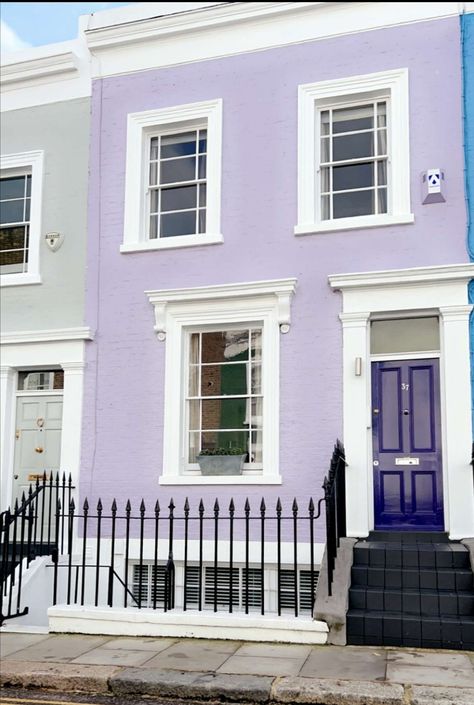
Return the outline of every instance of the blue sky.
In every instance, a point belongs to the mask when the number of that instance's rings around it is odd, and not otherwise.
[[[92,12],[136,3],[118,2],[1,2],[1,39],[2,53],[6,53],[31,46],[35,46],[73,39],[77,36],[78,17],[82,14],[88,14]]]

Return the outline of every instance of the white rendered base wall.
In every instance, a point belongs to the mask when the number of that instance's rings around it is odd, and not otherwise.
[[[328,628],[325,622],[313,620],[309,617],[292,618],[205,613],[178,612],[174,611],[165,613],[152,610],[108,609],[60,605],[49,608],[48,612],[50,633],[77,633],[106,635],[220,639],[308,644],[323,644],[327,642]]]

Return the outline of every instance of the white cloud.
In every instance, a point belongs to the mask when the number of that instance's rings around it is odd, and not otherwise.
[[[2,20],[0,20],[0,41],[1,53],[4,54],[27,48],[31,45],[21,39],[9,25]]]

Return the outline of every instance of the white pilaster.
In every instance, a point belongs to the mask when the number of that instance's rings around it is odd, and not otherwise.
[[[16,375],[16,370],[8,366],[0,366],[0,449],[0,486],[1,492],[0,507],[3,512],[11,503],[13,464],[14,458],[14,445],[12,441],[14,435],[15,413],[15,392],[14,388]]]
[[[351,537],[360,537],[367,536],[372,524],[373,508],[371,498],[372,477],[367,471],[369,460],[367,437],[367,414],[361,411],[367,409],[370,371],[368,341],[368,312],[339,314],[343,328],[343,394],[344,442],[346,454],[349,464],[346,471],[346,501],[347,535]],[[358,356],[362,359],[361,375],[355,375],[355,361]]]
[[[65,472],[67,477],[71,472],[73,486],[77,487],[79,481],[80,465],[80,456],[83,392],[84,362],[68,362],[61,365],[64,371],[63,416],[61,447],[61,472]]]
[[[471,305],[440,307],[442,378],[444,382],[444,399],[445,456],[443,464],[446,470],[444,477],[445,520],[452,540],[474,536],[474,500],[473,469],[470,464],[471,448],[471,403],[469,341],[469,316],[472,309]]]

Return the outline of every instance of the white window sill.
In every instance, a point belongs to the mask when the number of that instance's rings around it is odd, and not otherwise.
[[[185,235],[181,236],[125,243],[120,246],[120,252],[125,253],[176,248],[184,247],[208,245],[213,244],[219,244],[224,241],[222,234],[202,233],[204,234]]]
[[[306,223],[295,225],[294,232],[295,235],[303,235],[338,231],[390,226],[402,224],[414,223],[414,214],[410,213],[405,214],[383,215],[363,216],[337,219],[328,221],[323,221],[316,223]]]
[[[212,476],[190,475],[168,476],[163,476],[159,477],[159,484],[162,485],[282,485],[282,479],[280,475],[271,476],[255,475]]]
[[[0,287],[14,286],[33,285],[39,284],[43,283],[39,274],[17,273],[19,274],[5,274],[0,276]]]

